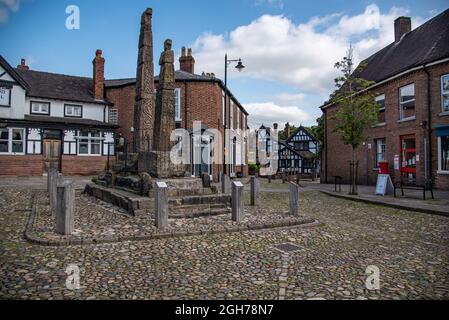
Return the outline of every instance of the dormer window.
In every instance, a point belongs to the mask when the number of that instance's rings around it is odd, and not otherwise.
[[[10,107],[11,105],[11,91],[12,87],[8,86],[0,86],[0,107]]]
[[[74,105],[66,104],[64,107],[64,115],[65,117],[69,117],[82,118],[82,106],[80,105]]]
[[[40,102],[32,101],[31,104],[30,114],[43,115],[50,115],[50,103],[44,102]]]

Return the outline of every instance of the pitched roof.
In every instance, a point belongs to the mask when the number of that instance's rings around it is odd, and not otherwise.
[[[224,87],[224,82],[220,79],[206,75],[193,74],[180,70],[175,70],[175,81],[182,81],[205,82],[215,82],[220,84],[223,89]],[[125,78],[123,79],[114,79],[105,81],[105,87],[108,88],[120,87],[132,85],[136,85],[136,78]],[[248,115],[246,109],[239,103],[237,99],[228,88],[228,95],[235,100],[245,114]],[[154,80],[157,82],[159,81],[159,76],[155,76]]]
[[[11,77],[16,81],[24,88],[28,88],[28,85],[24,79],[17,73],[15,69],[11,67],[7,61],[0,55],[0,66],[2,66]]]
[[[449,57],[449,8],[443,12],[409,33],[405,34],[401,40],[397,43],[393,43],[371,56],[363,62],[367,65],[357,76],[371,81],[378,82],[389,78],[395,75],[413,68]]]
[[[16,68],[15,71],[25,80],[28,85],[28,96],[39,98],[50,99],[65,100],[77,102],[100,104],[110,104],[109,102],[96,100],[94,99],[93,90],[93,79],[91,78],[74,76],[29,70],[24,70]]]
[[[118,126],[113,124],[107,123],[100,121],[88,119],[78,118],[56,117],[41,116],[35,115],[25,115],[25,120],[36,122],[52,123],[70,125],[75,125],[79,126],[80,125],[85,126],[114,129],[118,128]]]

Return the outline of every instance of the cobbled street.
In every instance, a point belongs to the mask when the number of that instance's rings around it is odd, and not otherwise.
[[[404,211],[328,197],[317,191],[301,193],[300,205],[302,217],[320,220],[320,226],[277,229],[132,242],[66,247],[47,247],[29,244],[23,237],[32,201],[32,191],[17,187],[0,189],[0,298],[7,299],[262,299],[449,299],[449,218]],[[275,213],[288,210],[288,195],[280,193],[262,193],[260,206]],[[77,290],[66,290],[66,267],[72,264],[79,266],[81,288]],[[380,290],[369,291],[365,286],[367,266],[377,266],[380,271]],[[283,253],[273,247],[284,242],[298,246],[298,251]],[[97,210],[94,205],[88,210]]]

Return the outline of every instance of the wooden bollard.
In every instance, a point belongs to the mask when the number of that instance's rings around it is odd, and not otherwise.
[[[61,178],[55,183],[56,187],[56,233],[63,235],[71,235],[74,230],[75,199],[75,187],[73,182],[69,180],[64,180]]]
[[[289,186],[290,192],[290,214],[296,216],[300,215],[299,214],[299,186],[296,184],[292,182],[291,181]]]

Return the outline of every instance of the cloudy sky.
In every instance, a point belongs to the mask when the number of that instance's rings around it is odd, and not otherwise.
[[[222,78],[224,71],[224,54],[228,53],[230,58],[241,58],[246,68],[241,74],[231,67],[229,87],[250,113],[250,124],[253,128],[263,123],[269,126],[272,122],[311,125],[320,114],[319,106],[327,99],[333,88],[333,80],[338,74],[332,65],[344,56],[350,43],[355,47],[355,58],[359,62],[394,41],[393,22],[396,17],[404,15],[412,17],[413,29],[448,7],[446,0],[351,1],[345,0],[319,0],[309,1],[287,0],[235,0],[220,1],[198,0],[129,0],[125,1],[87,0],[0,0],[0,53],[14,66],[22,57],[26,58],[32,69],[83,76],[91,76],[91,61],[97,47],[102,49],[107,60],[106,71],[107,78],[122,78],[135,76],[136,57],[140,14],[147,7],[153,7],[154,13],[155,58],[159,56],[164,38],[172,38],[177,54],[182,46],[192,47],[196,63],[196,72],[213,72]],[[67,5],[78,5],[81,15],[81,30],[67,30],[65,26]]]

